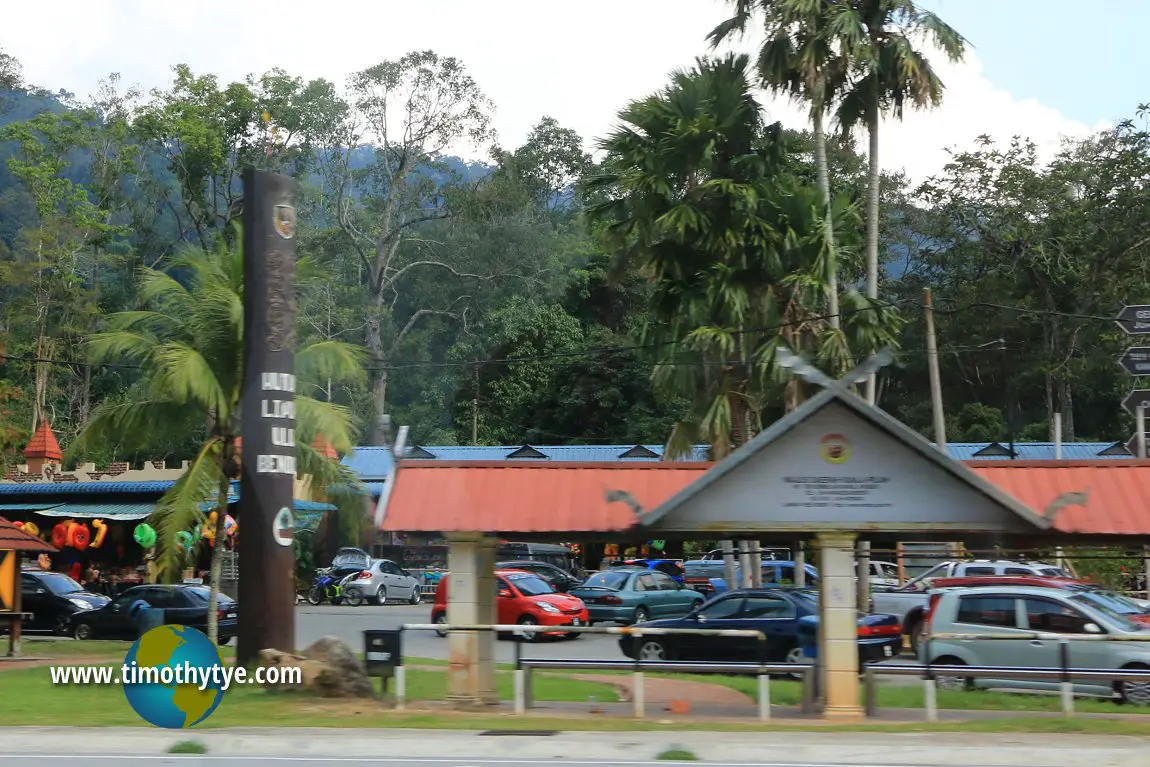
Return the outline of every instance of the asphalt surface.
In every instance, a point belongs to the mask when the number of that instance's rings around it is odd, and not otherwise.
[[[302,649],[323,636],[333,635],[355,648],[361,648],[363,641],[363,631],[371,629],[398,629],[403,624],[430,623],[430,605],[419,606],[399,605],[366,605],[355,608],[325,605],[316,606],[304,605],[297,607],[297,644]],[[603,660],[622,659],[618,635],[587,635],[575,640],[548,640],[521,646],[523,659]],[[447,659],[448,642],[431,631],[405,631],[403,653],[407,658]],[[515,641],[501,640],[496,642],[497,662],[513,663]],[[912,656],[905,654],[894,661],[901,663],[916,663]]]
[[[696,762],[593,760],[575,760],[559,757],[544,760],[486,759],[419,759],[372,757],[358,757],[332,758],[319,757],[174,755],[156,756],[134,755],[88,755],[79,758],[85,764],[109,764],[126,763],[134,765],[170,765],[209,764],[215,767],[254,767],[258,765],[279,765],[287,763],[310,767],[332,767],[351,764],[382,764],[391,767],[491,767],[509,765],[516,767],[538,767],[542,765],[564,764],[573,767],[644,767],[648,765],[685,764]],[[0,764],[4,767],[76,767],[77,756],[36,756],[0,755]],[[753,764],[762,767],[842,767],[838,764],[786,762],[704,762],[713,767],[746,767]],[[895,767],[895,763],[877,762],[862,767]],[[948,765],[948,767],[966,767],[962,765]],[[968,767],[983,767],[972,764]]]

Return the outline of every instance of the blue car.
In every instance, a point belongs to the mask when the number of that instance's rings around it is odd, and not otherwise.
[[[615,563],[613,567],[625,566],[630,567],[644,567],[648,569],[666,574],[680,584],[685,584],[685,573],[680,560],[646,558],[648,559],[631,559]]]
[[[717,660],[782,662],[800,664],[809,664],[800,642],[800,618],[818,615],[818,592],[812,589],[794,588],[790,589],[744,589],[725,592],[683,617],[650,621],[641,625],[649,627],[760,630],[766,635],[765,647],[758,639],[747,637],[722,637],[710,635],[670,635],[635,638],[627,635],[620,639],[621,651],[629,657],[645,660],[675,660],[694,661]],[[858,621],[858,640],[860,665],[898,655],[902,642],[902,629],[898,616],[886,614],[862,615]]]

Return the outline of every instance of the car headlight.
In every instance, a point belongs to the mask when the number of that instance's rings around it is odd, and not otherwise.
[[[540,602],[539,605],[541,609],[547,612],[552,613],[558,613],[560,612],[559,608],[550,603],[544,602]]]
[[[91,609],[91,605],[87,602],[79,599],[69,598],[68,602],[70,602],[80,610],[86,610]]]

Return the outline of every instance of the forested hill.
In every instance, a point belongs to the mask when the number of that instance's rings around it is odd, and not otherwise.
[[[141,374],[130,363],[89,365],[87,343],[113,313],[140,308],[139,270],[163,269],[180,247],[213,248],[229,242],[241,208],[238,170],[246,164],[293,175],[301,181],[297,343],[344,340],[367,349],[364,379],[340,383],[310,370],[308,392],[351,408],[362,442],[372,441],[380,412],[411,428],[412,444],[662,444],[671,438],[744,440],[803,396],[770,361],[774,344],[790,343],[832,372],[888,341],[900,346],[899,361],[880,376],[879,404],[928,436],[931,426],[921,303],[926,286],[934,290],[949,440],[1046,440],[1053,411],[1062,412],[1066,439],[1126,441],[1133,425],[1119,405],[1133,382],[1114,363],[1124,341],[1110,319],[1123,304],[1144,301],[1144,267],[1150,258],[1150,139],[1139,122],[1072,144],[1047,168],[1025,141],[968,147],[937,178],[915,189],[899,176],[882,177],[880,219],[881,300],[872,305],[846,289],[864,284],[866,160],[851,140],[832,140],[828,150],[844,321],[840,338],[827,323],[821,206],[811,136],[753,119],[736,135],[709,100],[645,101],[649,127],[689,102],[697,110],[665,125],[659,143],[610,136],[602,166],[584,152],[585,139],[544,115],[521,146],[496,146],[490,134],[491,106],[475,83],[433,53],[423,52],[356,74],[352,93],[276,70],[233,85],[178,66],[170,89],[135,99],[115,80],[88,99],[56,98],[18,88],[0,100],[0,461],[17,461],[35,418],[46,417],[67,445],[101,404],[122,401]],[[189,458],[200,437],[193,422],[186,431],[139,435],[140,443],[103,445],[82,459]],[[429,80],[411,76],[422,66],[444,97],[424,100],[418,126],[383,119],[373,95],[386,88],[427,89]],[[720,66],[689,73],[676,87],[746,86],[739,72]],[[467,162],[441,152],[466,140],[491,148],[488,162]],[[690,132],[702,130],[724,151],[699,154]],[[608,234],[612,216],[630,216],[634,226]]]

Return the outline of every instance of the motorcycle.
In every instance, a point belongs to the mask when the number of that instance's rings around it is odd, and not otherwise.
[[[345,588],[349,582],[355,579],[360,573],[354,572],[342,577],[334,576],[330,569],[317,569],[315,581],[305,597],[309,604],[318,606],[326,599],[330,601],[332,605],[346,604],[353,607],[362,605],[366,600],[361,590],[357,587],[353,586]]]

